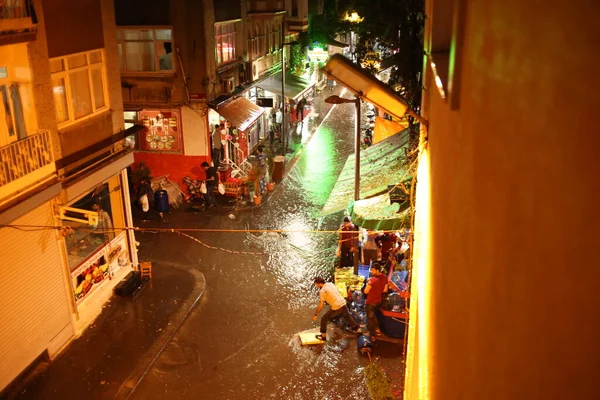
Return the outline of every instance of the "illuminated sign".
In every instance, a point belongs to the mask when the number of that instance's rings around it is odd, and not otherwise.
[[[326,62],[329,57],[329,55],[327,51],[322,49],[318,47],[314,47],[312,50],[308,49],[308,57],[311,62]]]

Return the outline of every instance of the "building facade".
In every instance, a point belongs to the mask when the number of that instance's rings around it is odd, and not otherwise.
[[[137,136],[135,143],[135,160],[148,166],[153,177],[169,175],[169,179],[182,185],[184,176],[203,177],[199,165],[204,161],[212,162],[214,142],[218,138],[213,133],[216,128],[223,144],[225,169],[242,163],[265,135],[269,127],[270,107],[266,107],[258,99],[266,97],[256,89],[258,83],[281,70],[282,48],[283,40],[293,41],[294,33],[287,35],[290,26],[285,17],[290,14],[297,30],[307,30],[307,1],[259,1],[217,0],[175,2],[167,0],[152,0],[152,7],[143,7],[135,0],[115,1],[123,98],[126,124],[140,123],[147,128]],[[282,98],[272,94],[273,104],[283,104]]]
[[[589,399],[597,397],[596,380],[600,357],[597,283],[600,279],[596,253],[600,195],[596,154],[600,141],[594,119],[600,82],[596,73],[598,32],[594,1],[580,1],[566,12],[563,3],[549,0],[541,7],[533,1],[426,1],[424,90],[421,110],[429,125],[422,135],[417,186],[414,257],[405,399]]]
[[[0,126],[0,242],[0,296],[2,305],[0,335],[0,391],[8,385],[33,363],[54,357],[70,340],[80,334],[97,316],[112,293],[113,287],[138,263],[133,232],[123,229],[131,226],[131,212],[126,167],[133,162],[133,155],[124,145],[126,137],[137,128],[125,132],[122,106],[114,14],[112,0],[65,0],[59,4],[44,0],[15,0],[0,5]]]

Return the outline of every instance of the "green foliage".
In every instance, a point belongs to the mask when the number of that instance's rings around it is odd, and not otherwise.
[[[291,46],[290,59],[289,66],[291,70],[292,74],[301,75],[303,74],[306,68],[307,60],[306,52],[306,48],[301,45],[295,45]]]
[[[323,15],[313,17],[309,22],[309,32],[311,41],[326,43],[329,38],[333,38],[338,34],[353,32],[360,36],[354,54],[359,62],[366,65],[370,73],[375,73],[373,58],[377,57],[383,60],[394,59],[395,65],[391,72],[389,86],[397,90],[402,90],[403,96],[411,105],[416,106],[420,104],[421,86],[420,80],[423,61],[423,46],[424,0],[325,0],[324,11]],[[343,20],[344,14],[355,12],[364,19],[356,23]]]
[[[385,373],[381,367],[374,363],[370,363],[364,370],[364,374],[366,378],[368,388],[371,400],[394,400],[396,399],[391,390],[390,383]]]

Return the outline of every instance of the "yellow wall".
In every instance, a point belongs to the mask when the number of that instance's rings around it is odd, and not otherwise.
[[[429,70],[423,107],[429,120],[430,187],[418,184],[418,218],[431,218],[431,230],[414,251],[432,255],[415,261],[418,290],[417,323],[412,322],[406,399],[597,399],[596,378],[600,369],[599,291],[600,265],[597,257],[600,195],[598,152],[600,142],[596,120],[599,90],[597,1],[589,0],[574,3],[513,0],[470,0],[465,17],[465,44],[462,55],[460,108],[452,112],[436,90]],[[419,198],[431,195],[430,210]]]
[[[18,83],[20,87],[20,92],[27,133],[34,133],[38,128],[34,109],[31,71],[29,63],[27,48],[27,44],[21,43],[12,45],[0,46],[0,67],[6,67],[8,75],[7,79],[0,79],[0,84],[7,84]],[[9,143],[5,135],[3,124],[0,128],[0,147]]]

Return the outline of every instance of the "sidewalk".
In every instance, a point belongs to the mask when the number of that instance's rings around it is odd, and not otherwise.
[[[173,264],[153,263],[153,278],[151,284],[146,286],[135,299],[113,296],[94,323],[78,338],[74,340],[51,362],[37,367],[13,392],[7,394],[7,399],[49,399],[86,398],[90,399],[125,398],[177,330],[191,308],[203,295],[205,288],[204,275],[191,267]]]

